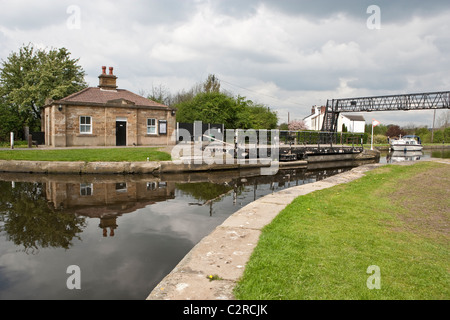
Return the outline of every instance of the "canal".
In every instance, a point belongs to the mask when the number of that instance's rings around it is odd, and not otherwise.
[[[145,299],[152,290],[200,240],[211,232],[229,216],[247,204],[263,196],[290,187],[320,180],[352,168],[350,167],[315,170],[299,169],[281,170],[274,176],[258,176],[259,170],[229,171],[209,173],[152,175],[47,175],[0,173],[0,299]],[[68,266],[78,266],[80,289],[69,289],[67,284],[69,277],[72,284],[75,274]]]
[[[274,176],[259,176],[259,169],[205,173],[145,175],[51,175],[0,173],[0,299],[47,299],[93,299],[145,299],[152,290],[200,240],[211,232],[229,216],[249,203],[261,197],[294,186],[314,182],[351,169],[355,164],[346,163],[345,166],[324,169],[322,165],[316,167],[281,170]],[[386,163],[407,160],[425,160],[431,157],[448,158],[448,150],[437,153],[426,152],[412,159],[403,159],[403,155],[383,154],[379,162]],[[78,266],[80,289],[69,289],[67,283],[72,274],[70,266]]]

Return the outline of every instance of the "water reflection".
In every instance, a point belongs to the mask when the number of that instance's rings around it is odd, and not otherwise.
[[[28,253],[34,253],[41,248],[54,247],[58,247],[67,249],[71,246],[73,238],[79,238],[78,234],[85,228],[85,218],[74,215],[60,215],[56,209],[49,205],[45,196],[45,191],[40,183],[20,183],[0,181],[0,231],[4,232],[8,241],[12,242],[17,246],[22,246],[22,250]]]
[[[401,162],[406,161],[417,161],[424,157],[424,153],[421,151],[392,151],[387,154],[386,158],[386,162],[389,163]]]
[[[321,170],[292,169],[284,170],[273,176],[258,176],[259,170],[234,171],[188,174],[106,176],[90,175],[76,175],[0,174],[0,299],[144,299],[158,282],[174,267],[193,246],[235,211],[260,197],[289,187],[319,180],[351,168],[341,169],[332,168]],[[66,268],[72,264],[80,266],[83,275],[82,290],[68,290],[65,285],[67,277]]]
[[[390,152],[385,151],[381,153],[380,163],[393,163],[407,161],[417,161],[424,160],[432,158],[450,158],[450,149],[427,149],[429,150],[417,151],[388,151]]]

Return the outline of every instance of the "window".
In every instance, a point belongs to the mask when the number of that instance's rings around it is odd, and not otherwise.
[[[159,134],[164,135],[168,134],[167,133],[167,121],[165,120],[159,120]]]
[[[157,187],[157,183],[155,182],[147,182],[147,190],[155,190]]]
[[[91,134],[92,132],[92,120],[90,116],[80,116],[80,133],[83,134]]]
[[[157,132],[156,123],[156,119],[150,118],[152,119],[147,119],[147,134],[156,134]]]
[[[84,183],[80,184],[80,195],[83,196],[89,196],[93,195],[93,184],[91,183],[85,184],[87,183]]]
[[[124,183],[116,183],[116,188],[115,186],[116,192],[127,192],[127,183],[123,182]]]

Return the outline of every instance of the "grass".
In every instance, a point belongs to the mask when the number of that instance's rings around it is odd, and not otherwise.
[[[449,165],[423,162],[410,166],[385,166],[370,172],[363,178],[350,183],[319,191],[297,198],[268,225],[264,228],[259,241],[234,292],[236,298],[252,300],[269,299],[295,300],[352,299],[450,299],[449,267],[450,263],[448,226],[450,205],[448,194],[450,183]],[[377,265],[380,270],[381,289],[368,289],[367,281],[371,274],[367,273],[368,266]],[[428,223],[423,223],[424,217],[430,217]],[[433,202],[442,204],[434,207]]]
[[[28,142],[26,141],[20,140],[16,140],[18,141],[14,141],[14,146],[17,147],[28,147]],[[0,148],[10,148],[10,142],[8,142],[2,141],[4,142],[0,142]]]
[[[113,162],[130,161],[147,161],[147,156],[150,161],[160,161],[171,160],[171,156],[168,153],[160,151],[156,148],[100,148],[98,149],[68,149],[46,150],[33,149],[25,150],[0,150],[0,160],[18,160],[41,161],[84,161],[88,162],[103,161]]]

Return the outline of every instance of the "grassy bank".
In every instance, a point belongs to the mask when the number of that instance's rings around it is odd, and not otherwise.
[[[449,267],[450,263],[449,230],[450,203],[448,193],[450,186],[450,166],[443,164],[423,162],[410,166],[385,166],[370,172],[363,178],[350,183],[319,191],[299,197],[289,205],[265,228],[247,266],[243,277],[235,289],[235,296],[240,299],[450,299]],[[371,274],[367,273],[368,266],[378,266],[380,273],[380,289],[368,289],[367,281]]]
[[[171,160],[171,157],[168,153],[160,151],[156,148],[101,148],[99,149],[66,149],[44,150],[35,149],[23,150],[0,150],[0,160],[18,160],[41,161],[84,161],[88,162],[101,161],[111,162],[130,161],[147,161],[147,157],[151,161],[160,161]]]

